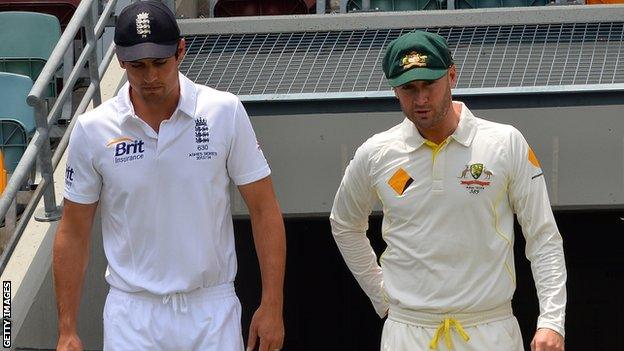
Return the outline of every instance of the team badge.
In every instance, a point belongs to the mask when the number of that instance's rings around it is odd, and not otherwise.
[[[409,69],[413,67],[426,67],[427,65],[427,56],[421,54],[414,51],[412,51],[404,57],[403,58],[401,62],[401,65],[405,71],[406,70]]]
[[[207,124],[207,122],[205,118],[200,117],[196,119],[195,124],[195,140],[197,144],[201,144],[208,143],[210,139],[209,138],[210,135],[209,130],[210,129]]]
[[[491,178],[495,175],[492,171],[486,168],[484,164],[480,163],[473,163],[475,164],[466,165],[460,176],[457,178],[460,178],[460,184],[468,190],[472,194],[478,194],[487,187],[491,184]],[[469,178],[469,174],[473,178],[471,179]]]
[[[211,151],[210,140],[210,127],[206,118],[198,117],[195,121],[194,136],[196,148],[194,151],[189,153],[189,158],[197,160],[209,160],[217,156],[217,151]]]
[[[145,12],[144,12],[137,14],[136,21],[136,26],[137,34],[141,36],[143,38],[147,38],[147,34],[151,34],[151,30],[149,17],[149,13]]]
[[[484,169],[484,168],[483,164],[479,163],[478,164],[474,164],[470,165],[470,172],[472,176],[474,179],[478,179],[481,175]]]

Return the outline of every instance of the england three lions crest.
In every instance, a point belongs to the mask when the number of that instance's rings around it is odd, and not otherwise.
[[[200,117],[199,116],[195,122],[195,140],[197,144],[207,144],[210,140],[210,128],[208,127],[206,119]]]
[[[202,117],[198,117],[195,121],[194,135],[195,143],[195,150],[189,153],[189,158],[194,159],[199,161],[204,160],[211,160],[217,156],[217,152],[212,150],[210,143],[209,145],[210,139],[210,127],[209,127],[206,119]]]

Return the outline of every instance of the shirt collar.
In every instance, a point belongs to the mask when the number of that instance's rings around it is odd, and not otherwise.
[[[174,115],[179,111],[184,112],[181,114],[194,119],[195,117],[195,111],[197,99],[197,88],[193,82],[181,73],[179,73],[180,93],[180,98]],[[134,108],[130,99],[130,89],[129,82],[126,82],[120,89],[117,96],[118,116],[121,123],[125,122],[128,118],[136,116],[134,110]]]
[[[473,140],[477,130],[477,123],[476,118],[463,102],[453,102],[461,105],[461,109],[460,120],[457,128],[451,136],[457,142],[466,147],[469,147]]]
[[[453,101],[453,104],[457,104],[461,105],[461,112],[458,126],[451,136],[451,138],[466,147],[470,146],[476,132],[476,118],[463,102]],[[408,151],[412,151],[417,149],[424,144],[426,140],[418,131],[415,125],[409,119],[405,118],[401,124],[400,130],[401,128]]]

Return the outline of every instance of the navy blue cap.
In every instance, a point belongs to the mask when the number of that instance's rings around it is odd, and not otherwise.
[[[134,61],[149,58],[165,58],[173,56],[177,49],[180,36],[180,31],[174,15],[170,9],[160,1],[147,0],[134,2],[123,9],[119,15],[116,23],[114,39],[117,56],[121,61]]]

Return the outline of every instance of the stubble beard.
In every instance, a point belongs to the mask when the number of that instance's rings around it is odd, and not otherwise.
[[[428,130],[436,127],[442,124],[444,120],[445,120],[452,105],[450,93],[450,88],[446,92],[441,104],[436,108],[437,112],[432,118],[425,120],[420,119],[416,117],[412,113],[408,114],[404,109],[404,114],[407,116],[413,116],[412,118],[408,118],[414,123],[419,130]]]
[[[164,92],[160,91],[151,92],[145,91],[141,91],[141,98],[147,103],[156,103],[162,100],[164,96]]]

